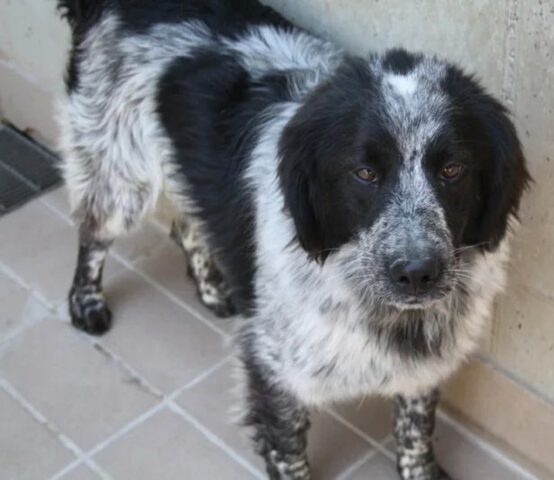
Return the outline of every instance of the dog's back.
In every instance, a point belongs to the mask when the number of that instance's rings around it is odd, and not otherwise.
[[[67,75],[67,97],[61,108],[63,172],[70,191],[72,207],[79,222],[95,229],[94,236],[108,241],[134,228],[154,207],[163,192],[178,205],[178,209],[201,220],[203,230],[214,251],[219,251],[221,267],[234,287],[235,302],[242,311],[246,310],[252,296],[253,253],[251,244],[253,215],[244,178],[246,164],[265,110],[292,99],[296,90],[315,83],[318,69],[331,67],[336,50],[323,41],[307,35],[294,28],[272,10],[253,0],[128,1],[120,0],[88,1],[60,1],[60,6],[73,29],[73,47]]]

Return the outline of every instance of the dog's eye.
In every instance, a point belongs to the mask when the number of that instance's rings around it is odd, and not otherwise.
[[[440,174],[443,179],[451,181],[456,179],[461,176],[463,172],[465,167],[458,163],[450,163],[442,168]]]
[[[354,175],[360,180],[365,183],[371,183],[378,179],[377,173],[373,170],[369,168],[360,168],[354,172]]]

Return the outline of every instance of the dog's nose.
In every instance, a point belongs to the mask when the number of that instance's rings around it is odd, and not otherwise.
[[[435,258],[424,258],[426,259],[406,260],[398,260],[393,263],[390,268],[390,275],[395,284],[407,293],[412,294],[416,294],[423,293],[435,285],[439,277],[441,269],[439,260]]]

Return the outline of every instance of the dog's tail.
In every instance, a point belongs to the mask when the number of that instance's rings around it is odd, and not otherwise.
[[[94,23],[99,17],[106,7],[109,0],[58,0],[57,7],[63,18],[67,20],[74,32]]]

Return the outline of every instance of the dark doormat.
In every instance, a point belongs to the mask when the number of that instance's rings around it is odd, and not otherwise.
[[[47,190],[61,183],[61,178],[55,166],[57,157],[47,149],[34,142],[9,126],[0,125],[0,215],[7,213]]]

